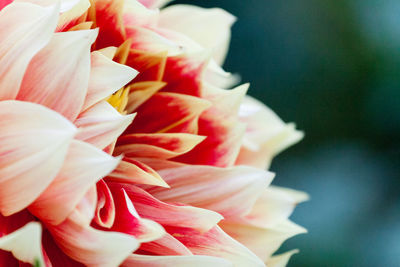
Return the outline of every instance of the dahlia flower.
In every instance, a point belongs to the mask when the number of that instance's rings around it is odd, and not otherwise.
[[[292,124],[286,124],[260,102],[246,95],[248,84],[227,90],[238,81],[236,77],[220,68],[227,53],[231,26],[236,18],[221,9],[205,9],[187,5],[173,5],[163,8],[167,0],[64,0],[60,1],[2,0],[0,4],[0,211],[0,266],[32,264],[46,266],[205,266],[284,266],[294,251],[272,256],[285,239],[306,231],[288,219],[296,204],[308,199],[305,193],[269,185],[274,175],[266,170],[275,155],[303,137]]]

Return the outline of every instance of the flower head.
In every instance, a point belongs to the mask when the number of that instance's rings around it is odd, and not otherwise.
[[[246,95],[248,85],[226,89],[237,82],[237,78],[220,67],[226,55],[230,36],[230,27],[236,18],[221,9],[204,9],[183,4],[161,8],[167,1],[106,0],[42,1],[0,2],[0,114],[2,118],[0,137],[0,262],[9,265],[22,261],[32,264],[36,261],[49,266],[118,266],[206,266],[259,266],[284,264],[292,253],[271,257],[284,240],[306,230],[287,220],[296,204],[308,198],[304,193],[269,185],[274,175],[264,170],[278,152],[301,139],[302,135],[290,124],[286,125],[275,114],[260,103]]]

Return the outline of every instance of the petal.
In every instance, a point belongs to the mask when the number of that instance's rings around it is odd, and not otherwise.
[[[98,202],[97,200],[96,213],[94,219],[95,222],[100,226],[106,228],[111,228],[114,223],[115,217],[115,208],[114,199],[112,195],[110,190],[104,180],[100,180],[96,185],[97,186]]]
[[[203,255],[223,258],[233,263],[234,266],[242,267],[255,266],[266,266],[263,262],[247,248],[232,238],[224,232],[217,226],[207,232],[202,234],[192,229],[177,227],[166,227],[166,230],[174,236],[185,245],[196,255]]]
[[[122,115],[113,108],[110,104],[105,101],[102,101],[88,109],[85,112],[81,113],[75,122],[75,124],[79,129],[76,138],[83,141],[90,143],[99,148],[103,149],[115,141],[130,124],[135,116],[134,114],[128,115]]]
[[[88,0],[63,0],[62,3],[62,7],[61,5],[62,12],[59,19],[57,29],[58,32],[65,31],[77,23],[79,17],[87,11],[90,6],[90,1]]]
[[[211,107],[201,114],[198,123],[198,135],[208,136],[204,141],[188,153],[174,159],[174,160],[185,163],[201,165],[210,165],[220,167],[227,167],[232,166],[235,162],[240,150],[243,137],[245,133],[245,124],[239,121],[237,117],[237,112],[239,109],[240,103],[249,86],[245,84],[232,90],[225,90],[211,87],[204,90],[204,97],[212,103]]]
[[[306,229],[299,226],[288,220],[284,220],[284,221],[270,228],[262,227],[264,228],[238,223],[232,223],[228,221],[221,222],[221,227],[224,231],[244,245],[252,251],[265,262],[281,245],[284,241],[291,237],[301,233],[307,233]]]
[[[238,219],[238,221],[246,222],[252,225],[262,227],[271,227],[287,219],[292,213],[297,204],[304,201],[308,200],[308,195],[302,192],[274,186],[269,186],[262,194],[257,200],[250,213],[243,218]]]
[[[151,81],[153,82],[136,82],[131,85],[130,86],[130,90],[128,98],[128,103],[126,109],[127,113],[130,113],[134,112],[137,108],[148,100],[156,93],[162,88],[165,86],[165,82],[155,82]]]
[[[196,135],[180,133],[161,133],[157,134],[131,134],[122,136],[118,141],[115,151],[115,155],[124,154],[128,157],[152,157],[166,159],[178,156],[189,151],[204,140],[204,137]]]
[[[57,113],[42,106],[31,103],[16,101],[2,101],[0,104],[0,116],[2,119],[0,123],[0,193],[0,210],[3,215],[9,215],[19,211],[31,204],[47,187],[53,180],[59,171],[64,161],[70,143],[77,129],[67,120]]]
[[[132,158],[124,157],[120,163],[114,171],[110,174],[108,178],[113,181],[127,183],[145,184],[150,185],[154,185],[164,187],[170,187],[165,182],[159,175],[158,173],[145,164]]]
[[[132,254],[134,255],[129,256],[126,260],[122,265],[124,267],[134,266],[139,267],[195,267],[208,266],[229,267],[233,267],[233,264],[230,262],[221,258],[206,256],[190,255],[192,256],[151,256]]]
[[[139,71],[139,73],[134,82],[147,81],[161,81],[163,76],[166,64],[167,58],[167,52],[152,53],[152,52],[133,49],[130,49],[128,57],[126,61],[127,65]]]
[[[129,67],[115,62],[108,58],[100,52],[94,51],[91,55],[91,68],[89,84],[88,90],[83,109],[86,109],[96,103],[106,98],[114,93],[120,89],[133,79],[138,73],[138,72],[133,69]]]
[[[299,252],[299,250],[293,250],[282,254],[271,257],[267,262],[268,267],[286,267],[291,257]]]
[[[130,198],[141,217],[153,220],[163,225],[170,225],[174,226],[178,225],[199,230],[200,231],[206,231],[217,224],[222,218],[222,216],[215,212],[189,206],[168,204],[158,200],[144,190],[129,184],[115,183],[109,182],[108,184],[112,192],[119,191],[122,187]]]
[[[286,124],[272,111],[263,104],[253,98],[246,96],[240,106],[239,115],[240,120],[247,125],[242,147],[239,155],[236,164],[249,165],[261,168],[265,168],[268,167],[273,156],[302,139],[303,133],[296,130],[294,124]]]
[[[203,112],[205,110],[210,107],[210,102],[206,100],[186,95],[176,93],[164,92],[160,92],[155,94],[146,102],[140,106],[137,110],[138,115],[132,125],[128,128],[127,133],[145,133],[166,132],[170,129],[189,120],[196,120]]]
[[[149,8],[160,8],[168,3],[172,1],[173,0],[139,0],[143,5]]]
[[[0,238],[0,249],[11,252],[18,260],[29,263],[33,265],[37,265],[41,266],[44,265],[44,261],[42,252],[41,241],[42,228],[39,222],[30,222],[23,227],[14,232]]]
[[[126,38],[131,39],[132,43],[131,48],[137,50],[142,50],[153,53],[162,53],[167,52],[169,56],[176,55],[182,53],[182,49],[179,45],[163,36],[152,30],[143,27],[128,26],[126,29]]]
[[[108,232],[97,230],[87,225],[82,225],[80,220],[76,214],[73,214],[61,224],[57,226],[49,226],[48,228],[57,244],[63,252],[73,259],[82,263],[89,267],[93,266],[117,266],[123,262],[139,245],[138,241],[133,237],[122,233]]]
[[[240,216],[249,212],[258,198],[265,190],[271,181],[274,175],[265,171],[253,168],[243,166],[230,168],[218,168],[207,166],[187,166],[179,168],[162,170],[159,173],[171,187],[170,189],[154,188],[148,190],[153,196],[165,202],[174,202],[183,203],[215,211],[221,214],[226,218]]]
[[[190,5],[172,5],[162,10],[159,21],[160,26],[182,33],[193,39],[205,48],[213,50],[213,55],[218,64],[222,64],[226,56],[229,46],[231,34],[230,29],[236,18],[224,10],[217,8],[206,9]]]
[[[149,242],[161,238],[165,233],[165,232],[161,225],[151,220],[141,218],[136,211],[132,202],[129,197],[123,188],[118,192],[114,192],[114,198],[116,209],[116,218],[111,230],[124,233],[129,234],[135,237],[140,243]]]
[[[75,207],[82,199],[90,188],[95,185],[97,181],[109,174],[119,163],[119,159],[112,157],[106,153],[86,143],[74,139],[68,152],[65,163],[57,177],[32,205],[28,208],[32,213],[46,223],[57,224],[61,223],[73,211]]]
[[[145,252],[141,254],[143,254],[148,255],[146,254],[153,255],[165,256],[178,255],[193,255],[188,248],[175,238],[171,235],[167,233],[165,233],[163,237],[154,241],[145,243],[142,243],[140,247],[140,252]]]
[[[13,3],[0,10],[0,94],[0,99],[14,99],[17,95],[23,78],[28,65],[31,60],[50,40],[55,29],[58,17],[58,12],[59,6],[45,8],[29,3]]]
[[[162,80],[167,83],[167,84],[163,91],[173,92],[178,93],[195,96],[199,97],[202,96],[202,80],[201,80],[204,68],[207,66],[209,57],[207,53],[197,53],[188,55],[186,54],[178,56],[172,57],[168,57],[164,75]]]
[[[83,106],[87,91],[89,81],[90,69],[90,47],[97,35],[97,30],[85,30],[60,33],[55,34],[53,38],[49,44],[35,56],[29,66],[18,95],[18,99],[33,102],[39,103],[59,112],[72,121],[78,116]]]

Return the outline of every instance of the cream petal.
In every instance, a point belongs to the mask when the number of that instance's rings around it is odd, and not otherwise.
[[[271,110],[263,104],[250,96],[246,96],[240,106],[239,115],[240,120],[247,125],[246,132],[243,140],[243,144],[237,160],[236,164],[248,165],[261,168],[268,168],[273,157],[283,150],[301,140],[304,135],[301,131],[297,131],[294,124],[286,124]]]
[[[106,101],[103,101],[98,103],[79,115],[74,124],[79,128],[76,138],[83,141],[90,143],[99,148],[102,149],[114,142],[132,122],[136,114],[122,115],[117,111]]]
[[[178,168],[159,171],[160,176],[170,185],[170,189],[154,188],[148,190],[151,194],[162,201],[182,203],[215,211],[221,214],[226,218],[240,216],[249,212],[259,196],[263,193],[272,180],[274,175],[265,171],[253,168],[242,166],[230,168],[219,168],[207,166],[186,166]]]
[[[21,228],[7,235],[0,238],[0,249],[11,252],[18,260],[34,265],[39,264],[39,266],[44,266],[44,261],[42,251],[41,240],[42,228],[39,222],[30,222]]]
[[[90,188],[98,181],[110,173],[119,163],[119,159],[113,157],[89,144],[80,141],[74,140],[71,145],[67,155],[66,160],[58,175],[49,186],[29,208],[32,213],[46,223],[57,224],[61,223],[72,212],[75,207],[82,199]]]
[[[42,106],[32,103],[16,101],[0,101],[0,116],[2,119],[0,124],[0,210],[2,214],[8,216],[25,208],[35,200],[46,188],[53,180],[59,171],[64,161],[71,141],[76,132],[76,127],[59,114]]]
[[[99,102],[114,93],[120,89],[134,78],[135,78],[138,72],[131,68],[127,66],[117,63],[110,59],[106,56],[99,52],[96,51],[91,53],[91,70],[88,90],[83,109],[86,109],[96,103]]]
[[[57,25],[59,5],[44,8],[30,3],[20,3],[16,2],[7,6],[0,11],[0,100],[14,99],[17,95],[26,70],[30,61],[50,40]]]
[[[297,204],[305,201],[309,198],[307,194],[303,192],[288,189],[275,186],[269,186],[256,201],[250,213],[244,217],[237,220],[248,223],[255,226],[264,227],[272,227],[277,224],[287,219],[292,213]]]
[[[285,220],[280,223],[269,228],[265,227],[258,227],[250,225],[229,222],[228,220],[221,223],[221,228],[238,241],[248,248],[264,261],[266,261],[281,245],[287,239],[298,234],[307,232],[307,230],[299,226],[288,220]]]
[[[84,103],[89,82],[90,68],[90,47],[96,38],[98,30],[83,30],[81,31],[76,31],[56,33],[50,43],[35,56],[29,66],[23,80],[20,91],[17,97],[18,99],[42,104],[60,113],[72,121],[76,119],[82,108]]]
[[[299,253],[299,250],[293,250],[282,254],[274,256],[269,259],[268,258],[267,265],[269,267],[285,267],[288,263],[291,257],[295,254]]]
[[[173,5],[166,8],[160,13],[159,26],[163,27],[185,34],[207,49],[212,49],[214,58],[218,64],[222,64],[226,56],[229,46],[231,34],[230,29],[236,18],[232,15],[222,9],[216,8],[207,9],[189,5]]]

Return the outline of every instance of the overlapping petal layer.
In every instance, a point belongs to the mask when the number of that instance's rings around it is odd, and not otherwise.
[[[221,9],[206,9],[185,5],[173,5],[159,10],[170,1],[162,0],[54,0],[0,1],[0,174],[0,264],[9,265],[26,263],[50,266],[238,266],[283,266],[294,252],[270,257],[284,240],[306,230],[287,220],[296,204],[307,199],[305,193],[269,186],[274,175],[264,170],[278,152],[301,139],[302,135],[290,124],[285,124],[271,111],[255,100],[245,96],[248,84],[229,90],[237,79],[220,67],[226,55],[230,37],[230,27],[236,18]],[[31,250],[26,246],[27,242],[34,244]]]

